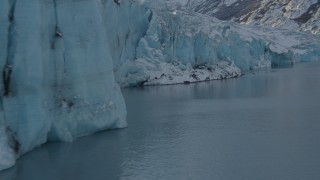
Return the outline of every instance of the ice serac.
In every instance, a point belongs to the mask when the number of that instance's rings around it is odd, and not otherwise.
[[[101,11],[104,19],[104,23],[107,33],[107,37],[109,46],[113,60],[116,80],[119,82],[123,81],[123,77],[127,75],[128,69],[124,68],[120,68],[131,62],[136,59],[137,54],[136,49],[141,39],[145,34],[149,27],[149,23],[152,17],[152,11],[149,9],[134,1],[130,1],[126,0],[122,1],[117,1],[118,3],[112,0],[101,0],[102,6],[103,4]]]
[[[57,140],[70,141],[77,137],[86,135],[100,130],[126,127],[125,119],[126,113],[125,105],[119,88],[114,78],[112,57],[108,47],[107,32],[103,22],[103,17],[101,12],[102,4],[94,0],[75,1],[71,0],[50,0],[46,1],[32,0],[0,0],[0,64],[2,68],[1,89],[0,134],[0,170],[12,166],[16,158],[49,140]]]

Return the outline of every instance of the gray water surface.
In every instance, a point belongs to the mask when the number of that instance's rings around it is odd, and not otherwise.
[[[131,179],[135,180],[170,179],[176,179],[241,180],[320,180],[320,63],[303,63],[289,69],[281,69],[258,72],[254,74],[247,74],[241,78],[184,85],[122,89],[127,104],[129,128],[103,132],[94,135],[78,139],[73,143],[49,143],[29,153],[18,160],[16,166],[0,173],[0,180],[94,180]]]

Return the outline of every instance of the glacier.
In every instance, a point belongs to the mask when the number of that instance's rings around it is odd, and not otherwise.
[[[1,81],[0,134],[0,171],[13,165],[18,157],[48,141],[67,141],[102,130],[126,127],[126,107],[119,87],[188,83],[236,77],[255,69],[290,66],[297,62],[319,60],[320,54],[319,36],[285,30],[278,30],[253,26],[245,26],[232,22],[224,22],[213,17],[195,12],[186,7],[187,0],[156,1],[150,0],[83,0],[79,1],[69,0],[0,0],[0,61],[3,72]],[[225,1],[230,5],[234,1]]]
[[[108,47],[106,31],[101,13],[102,5],[93,1],[76,1],[66,0],[62,1],[22,0],[11,1],[1,0],[0,39],[0,60],[3,71],[3,76],[1,86],[0,137],[0,169],[8,168],[14,164],[16,158],[47,141],[53,141],[57,140],[70,141],[77,137],[87,135],[105,129],[121,128],[126,127],[126,113],[125,104],[119,87],[114,78],[112,57]]]
[[[182,0],[161,1],[143,0],[138,1],[148,9],[145,12],[150,22],[144,34],[138,42],[136,48],[130,51],[135,51],[135,57],[122,61],[120,65],[115,67],[117,81],[122,87],[131,86],[187,83],[226,78],[237,77],[250,70],[254,69],[287,66],[290,66],[297,62],[319,60],[319,37],[304,33],[278,29],[263,28],[256,26],[242,26],[237,23],[221,21],[215,18],[195,12],[189,9],[184,5],[188,1]],[[129,46],[127,41],[121,41],[127,51],[133,47],[129,42]],[[116,35],[111,36],[124,36],[121,32]]]

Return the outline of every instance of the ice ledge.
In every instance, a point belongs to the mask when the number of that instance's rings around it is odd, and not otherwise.
[[[126,65],[125,69],[131,69],[131,73],[127,74],[123,80],[126,83],[120,84],[124,87],[133,86],[149,86],[160,85],[183,84],[187,84],[197,82],[215,80],[231,78],[238,77],[242,75],[241,70],[235,66],[233,62],[223,61],[219,62],[216,64],[206,64],[199,66],[193,67],[190,63],[185,65],[177,61],[171,63],[163,62],[149,62],[144,59],[137,59],[131,63]]]

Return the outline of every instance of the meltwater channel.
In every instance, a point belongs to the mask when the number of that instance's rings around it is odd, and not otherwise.
[[[301,63],[292,68],[267,70],[254,73],[249,73],[240,78],[183,85],[161,86],[123,89],[128,111],[128,119],[129,127],[125,129],[102,132],[94,135],[78,139],[72,143],[50,142],[23,156],[13,168],[0,172],[0,180],[94,180],[131,179],[135,180],[168,179],[174,179],[243,180],[320,180],[320,63]]]

